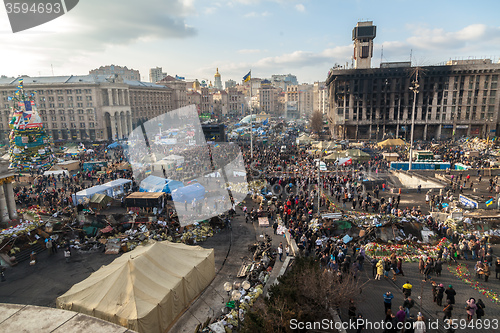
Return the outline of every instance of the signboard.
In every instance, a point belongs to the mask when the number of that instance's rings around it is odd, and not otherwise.
[[[478,203],[475,201],[463,195],[459,195],[459,202],[463,205],[470,208],[478,208]]]
[[[470,126],[466,125],[457,125],[456,128],[459,129],[466,129]]]
[[[453,125],[442,125],[442,128],[447,129],[453,129]]]

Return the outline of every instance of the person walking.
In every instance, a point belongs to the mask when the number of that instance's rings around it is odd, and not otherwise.
[[[414,330],[415,333],[425,333],[427,332],[426,327],[424,320],[422,316],[418,316],[416,321],[413,326]]]
[[[466,303],[467,321],[471,321],[474,316],[475,313],[477,308],[474,298],[470,298]]]
[[[402,287],[402,291],[405,296],[406,297],[412,296],[411,295],[412,289],[412,285],[410,284],[408,280],[407,280],[405,284]]]
[[[500,279],[500,257],[498,258],[497,259],[497,260],[495,264],[495,269],[496,279]]]
[[[444,296],[444,290],[445,292],[444,285],[442,283],[438,285],[437,290],[436,298],[436,302],[438,306],[442,306],[442,300]]]
[[[384,274],[384,264],[382,260],[379,260],[376,265],[376,269],[377,273],[375,277],[375,280],[380,280],[382,275]]]
[[[445,321],[447,319],[451,319],[453,307],[450,300],[448,298],[447,300],[447,304],[445,308],[443,310],[444,314],[443,321]]]
[[[484,315],[485,313],[484,311],[485,305],[481,299],[480,298],[476,304],[477,307],[476,312],[477,319],[481,319]]]
[[[453,288],[452,285],[449,285],[445,292],[447,300],[449,303],[450,304],[455,304],[455,300],[456,292]]]
[[[282,262],[283,250],[283,246],[281,242],[280,241],[280,246],[279,244],[277,251],[278,249],[279,258],[280,262]]]
[[[383,297],[384,297],[384,304],[385,312],[387,315],[387,311],[390,310],[391,310],[392,302],[392,300],[394,297],[391,292],[386,292]]]
[[[484,281],[487,282],[488,282],[488,279],[490,275],[490,268],[488,264],[483,264],[483,269]]]
[[[442,268],[442,263],[441,258],[438,258],[438,259],[435,264],[434,269],[437,277],[440,277],[441,276]]]
[[[410,317],[410,309],[414,306],[415,302],[414,301],[411,297],[406,297],[403,303],[403,307],[405,311],[407,319],[408,318]]]

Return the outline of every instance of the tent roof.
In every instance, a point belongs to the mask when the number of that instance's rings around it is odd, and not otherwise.
[[[95,193],[90,200],[90,203],[95,203],[99,204],[100,203],[104,203],[108,202],[112,200],[112,198],[104,194],[100,193]]]
[[[122,179],[120,178],[101,185],[97,185],[87,189],[85,189],[76,193],[76,196],[91,196],[96,193],[100,193],[105,191],[110,188],[123,185],[129,183],[133,182],[132,181],[127,179]]]
[[[143,332],[164,332],[174,320],[207,285],[211,282],[215,275],[214,249],[204,249],[199,246],[190,246],[180,243],[173,243],[164,241],[137,247],[132,251],[125,253],[106,266],[102,267],[83,281],[75,285],[63,295],[57,298],[57,307],[92,315]]]
[[[401,139],[387,139],[383,141],[376,144],[380,147],[396,146],[400,146],[405,145],[405,142]]]

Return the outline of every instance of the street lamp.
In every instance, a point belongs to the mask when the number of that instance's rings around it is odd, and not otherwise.
[[[416,79],[413,83],[413,87],[408,88],[413,91],[414,96],[413,101],[412,114],[411,125],[410,146],[409,166],[409,170],[412,170],[412,152],[413,148],[414,132],[415,112],[416,106],[416,102],[418,91],[419,86],[418,81],[418,70],[417,68],[416,75]]]

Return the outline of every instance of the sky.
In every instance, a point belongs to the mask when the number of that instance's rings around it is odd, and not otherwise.
[[[253,77],[270,78],[272,74],[295,74],[301,84],[325,80],[328,72],[335,64],[350,64],[353,51],[351,32],[358,21],[371,21],[377,26],[372,67],[378,67],[381,61],[409,61],[412,54],[412,63],[421,66],[441,64],[451,59],[490,58],[496,62],[500,57],[500,2],[496,0],[484,0],[473,6],[469,0],[412,1],[402,0],[140,0],[81,0],[75,8],[55,20],[22,32],[12,33],[5,7],[0,7],[0,75],[17,76],[86,75],[89,70],[112,64],[140,70],[142,81],[149,81],[149,67],[162,67],[164,72],[192,79],[213,81],[213,76],[218,66],[223,81],[230,79],[239,82],[250,69]]]

